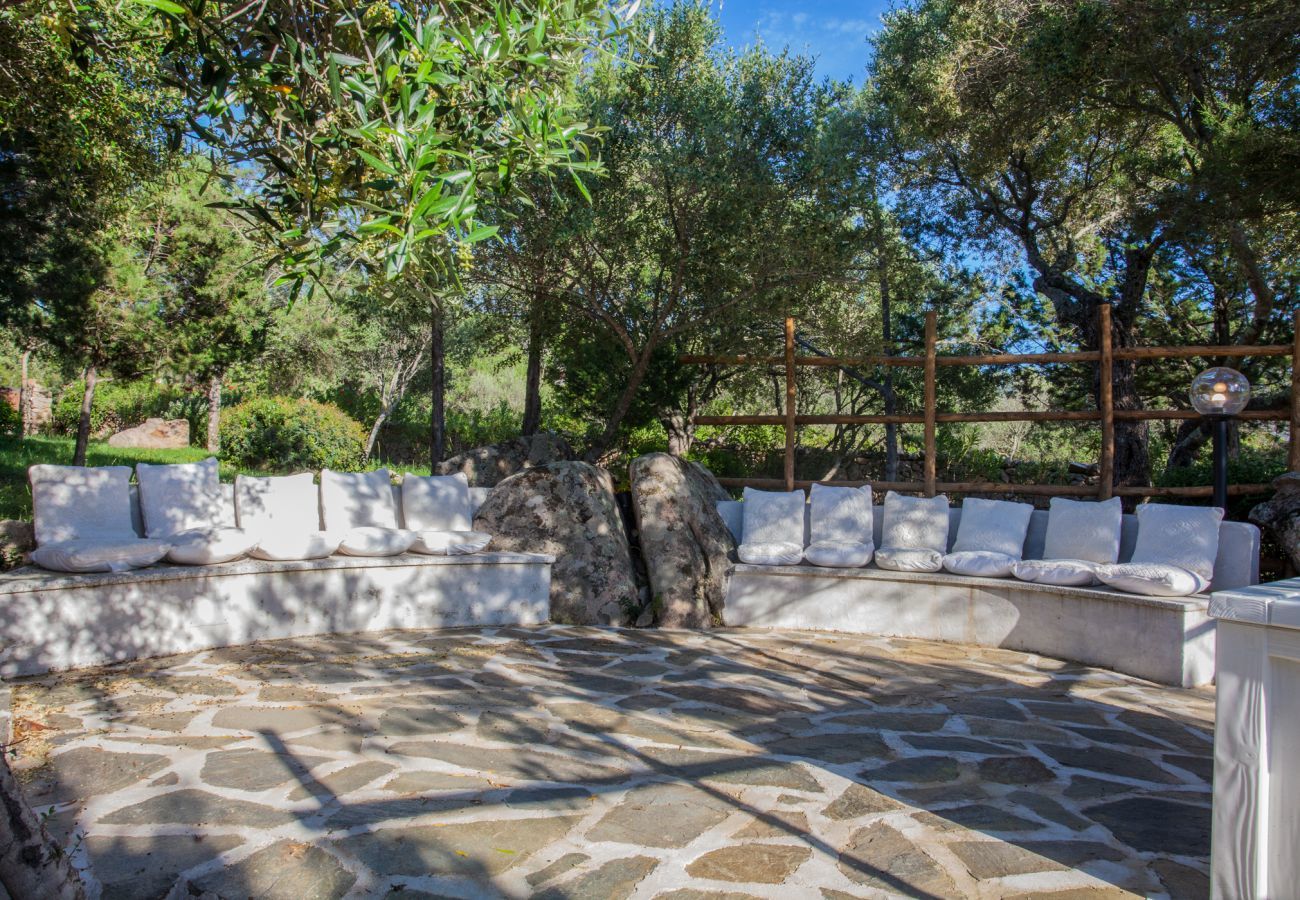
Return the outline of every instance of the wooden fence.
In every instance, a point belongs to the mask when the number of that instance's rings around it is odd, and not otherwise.
[[[1153,347],[1116,348],[1112,347],[1111,308],[1104,304],[1099,307],[1100,350],[1080,352],[943,356],[936,353],[937,313],[926,314],[923,356],[812,357],[796,356],[794,319],[786,318],[784,356],[680,356],[679,363],[693,365],[755,365],[784,367],[786,390],[784,415],[695,416],[697,426],[776,425],[785,428],[784,479],[730,478],[718,479],[728,487],[806,488],[812,482],[795,479],[796,430],[803,425],[921,424],[924,429],[923,482],[831,481],[824,483],[853,486],[870,483],[876,490],[934,493],[1010,493],[1108,498],[1112,496],[1207,497],[1213,493],[1211,486],[1159,487],[1114,485],[1114,423],[1118,421],[1187,420],[1201,417],[1194,409],[1116,410],[1113,406],[1113,363],[1117,360],[1157,360],[1187,358],[1223,359],[1244,357],[1291,356],[1292,376],[1289,409],[1243,411],[1237,418],[1248,421],[1290,421],[1289,469],[1300,470],[1300,326],[1300,311],[1295,315],[1295,339],[1291,345]],[[936,426],[947,423],[988,423],[1013,421],[1100,422],[1102,436],[1098,484],[1090,485],[1009,484],[1000,482],[937,482]],[[936,370],[942,366],[982,366],[1094,362],[1098,367],[1097,410],[996,411],[971,413],[939,412],[936,408]],[[839,367],[844,366],[922,367],[924,372],[923,414],[867,415],[798,415],[796,408],[796,372],[799,367]],[[1230,494],[1252,494],[1271,491],[1270,484],[1230,484]]]

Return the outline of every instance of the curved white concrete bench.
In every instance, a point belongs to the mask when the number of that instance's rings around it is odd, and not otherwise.
[[[1184,598],[1144,597],[1104,588],[1054,587],[1001,578],[981,578],[939,573],[903,573],[875,568],[831,569],[806,565],[779,567],[738,564],[734,567],[722,616],[727,626],[810,629],[936,640],[1025,651],[1101,667],[1162,683],[1189,687],[1212,682],[1215,668],[1215,631],[1207,593]],[[1221,525],[1219,550],[1212,590],[1224,590],[1258,583],[1259,531],[1252,525],[1227,521]],[[1041,558],[1047,519],[1046,511],[1033,512],[1024,557]],[[720,502],[719,510],[738,542],[742,536],[741,502]],[[1120,560],[1131,557],[1136,538],[1136,516],[1124,516]],[[961,509],[950,510],[949,544],[955,539]],[[879,546],[882,515],[876,511],[875,540]]]
[[[336,633],[478,625],[539,624],[548,620],[551,555],[485,552],[466,556],[438,557],[410,554],[384,558],[334,556],[316,561],[270,562],[246,560],[215,566],[159,566],[120,573],[61,575],[28,566],[0,576],[0,676],[25,675],[274,639]]]

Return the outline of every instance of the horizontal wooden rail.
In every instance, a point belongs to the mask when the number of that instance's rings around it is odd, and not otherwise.
[[[937,413],[935,418],[938,423],[987,423],[1028,421],[1032,422],[1073,421],[1091,422],[1101,420],[1101,411],[1088,410],[1056,411],[1025,410],[963,413]],[[880,415],[796,415],[795,426],[893,424],[923,424],[924,416],[917,414]],[[737,415],[733,416],[696,416],[693,421],[698,425],[719,426],[752,426],[756,425],[785,426],[786,417],[779,415]],[[1179,421],[1200,418],[1201,414],[1193,410],[1115,410],[1113,416],[1116,421]],[[1290,417],[1289,410],[1246,410],[1235,418],[1257,421],[1287,421]]]
[[[1239,358],[1291,355],[1293,349],[1290,345],[1228,346],[1207,346],[1180,347],[1141,347],[1119,348],[1112,351],[1112,359]],[[1101,357],[1097,350],[1023,354],[936,355],[936,366],[969,366],[1097,363]],[[924,367],[924,357],[896,356],[824,357],[797,356],[793,361],[796,367],[822,367],[857,366]],[[729,356],[681,355],[677,362],[687,365],[720,365],[733,366],[750,365],[785,366],[785,357],[749,355]]]
[[[1012,484],[1001,482],[936,482],[935,491],[946,493],[991,493],[1060,496],[1096,496],[1097,488],[1093,485],[1031,484]],[[1174,497],[1195,498],[1212,496],[1213,486],[1116,486],[1113,493],[1120,496],[1149,497]],[[924,482],[895,482],[851,480],[831,480],[816,482],[805,480],[795,480],[793,488],[806,490],[814,483],[833,486],[856,487],[870,485],[875,492],[894,491],[905,493],[922,493],[925,488]],[[734,488],[750,487],[767,490],[785,490],[786,480],[775,478],[744,478],[722,477],[717,479],[723,487]],[[1229,495],[1268,494],[1274,489],[1269,484],[1231,484],[1229,488]]]

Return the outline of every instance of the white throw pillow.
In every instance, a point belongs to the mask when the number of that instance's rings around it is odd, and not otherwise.
[[[166,557],[169,562],[182,565],[213,565],[231,561],[247,555],[259,543],[255,535],[243,529],[231,527],[220,527],[184,532],[167,539],[172,546]]]
[[[785,492],[771,492],[745,488],[743,507],[743,541],[750,544],[766,544],[795,543],[802,550],[804,543],[805,494],[801,491]]]
[[[856,541],[816,540],[804,550],[804,559],[814,566],[841,568],[859,568],[865,566],[871,561],[873,549],[871,544]]]
[[[1198,507],[1168,504],[1146,503],[1137,507],[1138,531],[1136,543],[1130,562],[1173,566],[1188,570],[1208,582],[1213,579],[1214,562],[1217,557],[1219,530],[1224,511],[1215,507]]]
[[[166,538],[186,532],[223,527],[235,527],[235,522],[228,516],[228,507],[220,484],[217,458],[211,457],[199,463],[157,465],[138,462],[136,468],[141,509],[146,535],[152,538]]]
[[[401,487],[402,507],[406,528],[419,531],[466,532],[471,531],[473,515],[467,476],[463,473],[446,476],[419,476],[407,473],[403,479]]]
[[[156,564],[168,553],[169,545],[162,541],[132,537],[120,540],[100,539],[75,540],[43,544],[31,553],[32,562],[43,568],[55,571],[74,573],[120,572]]]
[[[365,557],[382,557],[398,555],[410,549],[417,539],[417,534],[410,530],[372,526],[363,526],[347,530],[342,536],[338,550],[340,554]]]
[[[89,467],[40,464],[30,467],[28,472],[33,498],[35,541],[40,546],[71,541],[139,539],[132,523],[130,496],[131,469],[125,466]]]
[[[1103,564],[1115,563],[1119,556],[1123,512],[1121,499],[1117,497],[1104,501],[1079,501],[1055,496],[1050,502],[1048,523],[1045,534],[1043,558],[1050,560],[1080,560]]]
[[[741,544],[737,550],[738,558],[742,563],[771,566],[792,566],[799,565],[803,558],[803,549],[800,543],[785,542],[763,543],[746,543]]]
[[[258,544],[249,551],[249,555],[259,560],[278,561],[312,560],[328,557],[337,551],[342,539],[342,534],[319,531],[304,532],[296,531],[288,531],[278,534],[262,534],[258,536]]]
[[[1091,586],[1098,582],[1096,571],[1099,564],[1084,560],[1060,559],[1046,559],[1042,560],[1024,560],[1016,563],[1011,572],[1017,579],[1027,582],[1057,586]]]
[[[410,548],[413,552],[427,555],[444,556],[468,555],[483,551],[493,538],[490,534],[467,530],[451,531],[427,530],[417,531],[417,538]]]
[[[882,569],[904,572],[938,572],[942,567],[944,554],[938,550],[927,548],[899,548],[883,547],[875,551],[875,561],[877,566]]]
[[[953,574],[976,577],[1006,577],[1012,574],[1013,568],[1018,561],[1018,557],[989,550],[964,550],[946,554],[943,558],[942,564],[944,569]]]
[[[811,542],[853,542],[870,546],[873,542],[873,499],[871,486],[843,487],[814,484],[811,488],[809,509]]]
[[[1097,574],[1101,581],[1109,586],[1125,592],[1153,596],[1178,597],[1200,593],[1209,587],[1209,580],[1194,572],[1178,566],[1153,563],[1128,563],[1097,567]]]
[[[946,552],[949,526],[949,507],[948,498],[942,494],[932,498],[909,497],[892,491],[887,493],[884,504],[881,548],[902,549],[928,549],[936,551],[941,555]]]
[[[343,531],[363,527],[398,528],[397,508],[394,501],[389,470],[382,468],[371,472],[342,473],[323,468],[320,478],[320,497],[324,528],[331,531]]]
[[[316,533],[321,530],[320,520],[319,493],[312,473],[304,472],[286,476],[268,477],[237,476],[235,483],[236,506],[239,526],[264,537],[292,534]]]
[[[953,552],[986,551],[1011,557],[1013,561],[1021,558],[1033,508],[1031,504],[1006,501],[969,498],[963,502],[957,537],[954,543]]]

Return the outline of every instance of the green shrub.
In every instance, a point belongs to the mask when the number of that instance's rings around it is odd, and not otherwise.
[[[256,471],[290,471],[326,468],[348,471],[361,468],[366,434],[361,426],[336,407],[308,400],[280,397],[250,399],[223,412],[220,428],[221,457],[240,468]]]
[[[8,403],[0,399],[0,437],[19,437],[21,430],[21,413]]]
[[[133,381],[127,382],[105,381],[97,386],[92,406],[91,421],[91,436],[101,437],[141,424],[149,417],[165,417],[169,408],[183,393],[174,387],[160,386],[148,381]],[[82,382],[72,382],[61,394],[53,406],[51,428],[54,433],[64,435],[75,435],[79,424],[83,390]]]

